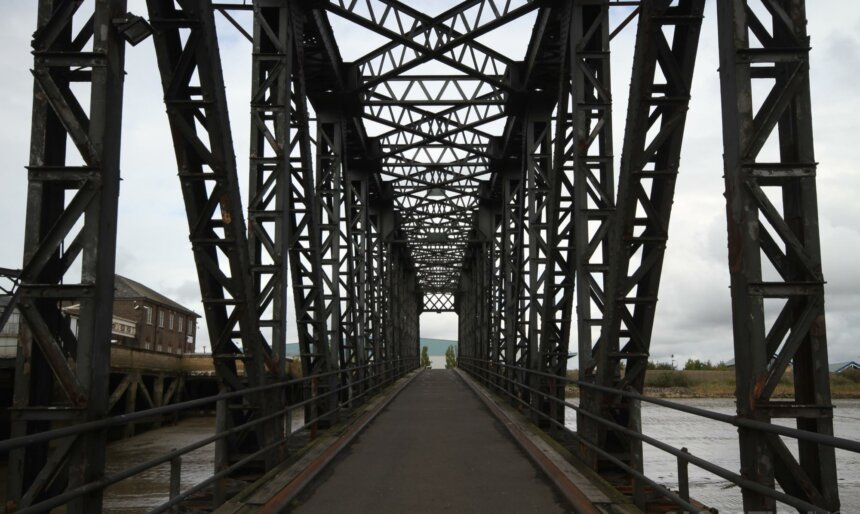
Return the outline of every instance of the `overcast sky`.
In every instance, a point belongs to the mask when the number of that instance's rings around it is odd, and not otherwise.
[[[651,353],[654,360],[682,362],[688,358],[723,360],[733,357],[726,249],[725,212],[717,62],[715,2],[710,1],[706,11],[673,213]],[[812,38],[812,99],[823,256],[830,358],[831,362],[860,358],[857,342],[860,332],[860,224],[860,175],[857,171],[860,98],[856,85],[860,74],[860,4],[852,0],[808,1],[809,31]],[[142,282],[202,313],[183,205],[152,43],[148,41],[128,50],[124,113],[117,272]],[[0,45],[4,72],[0,84],[0,169],[3,197],[0,210],[5,232],[0,250],[0,267],[21,267],[32,88],[30,39],[35,26],[36,1],[4,2],[0,24]],[[221,19],[219,29],[233,132],[243,193],[247,193],[248,101],[250,94],[250,44]],[[613,80],[616,163],[620,156],[635,23],[613,41]],[[482,41],[517,59],[521,60],[534,18],[485,36]],[[348,60],[382,42],[345,23],[333,22],[341,49]],[[458,326],[454,314],[424,314],[421,319],[423,336],[456,339]],[[143,0],[129,0],[130,11],[145,15]],[[197,348],[207,345],[203,322]],[[432,2],[434,12],[451,2]],[[295,341],[295,330],[291,325],[290,340]]]

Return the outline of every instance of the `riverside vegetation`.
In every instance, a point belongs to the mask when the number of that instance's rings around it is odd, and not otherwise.
[[[649,396],[667,398],[735,398],[735,370],[713,370],[689,369],[683,370],[661,369],[649,369],[646,374],[645,389],[644,393]],[[842,373],[831,373],[831,393],[833,398],[860,398],[860,370],[849,370]],[[792,398],[794,393],[792,374],[789,372],[782,378],[773,395],[776,398]],[[576,397],[579,393],[578,387],[570,384],[567,388],[567,396]],[[578,371],[568,371],[568,378],[578,379]]]

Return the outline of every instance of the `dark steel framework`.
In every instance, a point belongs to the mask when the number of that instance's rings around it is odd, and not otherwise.
[[[288,378],[285,363],[289,303],[293,305],[304,373],[310,402],[305,413],[322,425],[418,356],[418,322],[421,311],[457,312],[461,358],[490,362],[482,377],[531,407],[537,423],[549,429],[564,419],[564,380],[574,344],[584,387],[579,422],[583,458],[603,472],[620,462],[627,469],[642,470],[641,440],[626,435],[640,431],[638,393],[642,393],[705,0],[543,0],[465,0],[434,16],[397,0],[333,1],[263,0],[214,3],[210,0],[146,0],[213,354],[223,391],[257,390]],[[105,416],[119,168],[124,33],[131,18],[122,1],[95,0],[92,12],[78,13],[81,0],[40,0],[38,29],[33,38],[35,88],[24,263],[16,296],[26,324],[17,363],[13,437],[36,433],[59,423],[95,420]],[[718,1],[730,265],[740,417],[757,421],[790,416],[805,430],[832,435],[809,97],[807,36],[803,0]],[[833,449],[802,441],[796,460],[776,435],[741,429],[742,475],[827,509],[839,508]],[[10,495],[19,507],[99,477],[104,466],[104,434],[96,430],[49,447],[40,443],[15,450]],[[216,469],[230,469],[246,455],[265,453],[257,468],[272,468],[287,450],[279,443],[288,427],[278,394],[251,393],[219,403],[218,431],[250,426],[218,441]],[[221,15],[249,41],[251,59],[249,190],[246,204],[241,196],[215,24]],[[617,177],[613,150],[610,40],[637,16],[638,22],[623,148]],[[480,37],[529,15],[535,23],[521,61],[486,46]],[[385,43],[350,63],[342,59],[331,23],[335,17],[385,39]],[[778,403],[769,397],[790,363],[795,373],[796,399]],[[60,312],[65,301],[81,304],[81,324],[76,338]],[[98,511],[101,493],[92,492],[69,506],[73,512]],[[745,490],[746,509],[774,509],[773,499]],[[88,114],[70,86],[82,83],[91,87]],[[757,105],[753,100],[753,83],[765,80],[774,87]],[[769,140],[778,148],[778,163],[756,159]],[[765,301],[781,302],[775,322],[765,326]],[[636,7],[613,29],[612,6]],[[251,14],[250,30],[235,14]],[[69,140],[81,156],[67,157]],[[574,301],[578,320],[571,344]]]
[[[833,435],[831,400],[824,312],[824,281],[821,266],[809,83],[809,39],[806,33],[805,3],[801,0],[781,0],[749,5],[739,1],[721,2],[718,7],[721,85],[722,89],[729,258],[736,362],[738,416],[763,422],[776,418],[796,419],[798,428],[826,435]],[[786,492],[834,512],[839,508],[834,448],[799,441],[799,459],[793,456],[781,438],[740,429],[742,474],[768,486],[776,479]],[[774,400],[770,396],[790,365],[794,373],[794,399]],[[744,510],[774,510],[775,501],[745,490]],[[754,95],[754,83],[767,91],[763,99]],[[771,307],[779,314],[771,321],[764,313]],[[769,145],[777,150],[770,153],[764,151]]]

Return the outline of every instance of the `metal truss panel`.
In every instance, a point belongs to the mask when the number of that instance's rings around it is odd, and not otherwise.
[[[40,415],[50,411],[61,425],[99,420],[107,414],[108,382],[120,171],[119,167],[125,43],[113,23],[127,14],[125,1],[96,0],[79,13],[82,3],[41,0],[38,4],[37,29],[33,36],[34,88],[23,268],[18,276],[17,302],[22,318],[16,364],[11,437],[23,437],[51,429],[54,424]],[[32,444],[12,451],[10,457],[6,507],[16,511],[101,478],[104,474],[106,433],[98,430],[54,444]],[[69,513],[100,512],[102,505],[101,490],[87,492],[66,504]],[[77,326],[74,331],[65,307],[78,304]],[[89,98],[76,94],[82,89],[89,93]]]
[[[222,387],[234,390],[265,385],[267,370],[278,375],[276,358],[260,331],[259,297],[253,283],[261,276],[252,277],[248,237],[242,205],[213,10],[210,0],[189,0],[178,5],[172,0],[147,0],[168,118],[172,134],[193,252],[204,306],[204,313],[212,344],[214,365]],[[220,440],[216,446],[216,469],[221,470],[250,450],[267,447],[278,438],[282,425],[272,422],[258,425],[249,438],[244,435]],[[250,398],[217,416],[216,430],[224,431],[255,417],[264,416],[275,406],[261,393]],[[265,466],[272,466],[278,461],[274,450],[265,460]],[[238,362],[243,364],[246,378],[241,378],[237,372]]]
[[[736,364],[738,417],[768,422],[774,417],[795,418],[799,429],[826,435],[833,432],[824,307],[824,282],[821,264],[809,81],[809,39],[806,33],[805,1],[799,0],[731,1],[718,3],[718,15],[729,260]],[[775,480],[788,493],[828,511],[840,510],[834,449],[830,446],[799,442],[798,458],[790,453],[780,438],[740,429],[741,474],[771,488]],[[792,400],[775,402],[771,395],[791,364],[796,388]],[[744,510],[776,510],[775,500],[744,489]],[[778,162],[772,162],[763,149],[777,147]],[[772,305],[779,313],[772,322],[764,313]]]
[[[683,137],[705,0],[684,0],[674,4],[665,0],[641,3],[625,136],[619,178],[617,205],[608,239],[608,260],[600,340],[593,354],[597,384],[642,392],[649,352],[660,279]],[[588,407],[621,425],[639,431],[639,403],[633,400],[598,394]],[[603,428],[596,439],[602,446],[622,456],[635,469],[642,469],[642,444]],[[640,486],[635,499],[642,502]]]
[[[615,212],[615,190],[610,60],[609,43],[609,1],[578,0],[573,3],[571,38],[571,115],[574,128],[571,135],[574,199],[573,203],[574,265],[576,271],[577,331],[580,377],[586,381],[594,381],[597,364],[596,353],[600,345],[599,328],[602,323],[606,301],[605,293],[606,277],[609,270],[608,257],[608,240],[610,220]],[[600,428],[582,416],[578,416],[578,425],[584,437],[594,439]],[[592,391],[585,389],[581,391],[582,404],[588,407],[598,402]]]
[[[284,46],[289,45],[292,35],[288,9],[285,3],[257,1],[253,13],[252,97],[250,107],[251,120],[248,207],[248,231],[249,251],[259,324],[263,337],[268,337],[275,374],[280,380],[286,376],[285,353],[287,332],[288,258],[289,225],[288,220],[289,164],[284,144],[288,136],[289,124],[287,107],[289,103],[291,55],[284,51]]]

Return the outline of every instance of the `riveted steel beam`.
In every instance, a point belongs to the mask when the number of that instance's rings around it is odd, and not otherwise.
[[[732,1],[718,3],[718,16],[728,239],[737,387],[737,416],[767,422],[776,417],[795,418],[798,428],[828,436],[833,433],[817,204],[809,80],[809,38],[806,32],[805,2],[801,0]],[[796,458],[779,438],[740,428],[741,474],[770,487],[777,481],[784,491],[828,511],[840,510],[834,448],[800,441]],[[794,369],[794,398],[778,402],[772,400],[773,391],[790,366]],[[774,499],[744,489],[744,510],[776,510]],[[779,149],[776,163],[761,151],[770,143]],[[771,323],[765,313],[771,306],[779,313]]]
[[[617,204],[608,244],[608,270],[605,282],[603,316],[599,343],[592,355],[597,384],[625,389],[643,390],[661,273],[687,112],[704,5],[703,0],[688,0],[674,4],[665,1],[643,2],[640,9],[624,146],[622,153]],[[597,395],[598,404],[591,403],[589,408],[621,425],[641,431],[638,402],[608,395]],[[619,455],[635,469],[642,469],[642,445],[607,430],[600,430],[598,440],[602,446]],[[643,485],[637,482],[634,497],[640,505],[644,500]]]
[[[125,43],[113,23],[127,14],[125,1],[96,0],[82,9],[82,1],[38,1],[37,29],[32,38],[34,87],[23,267],[18,276],[17,303],[22,319],[16,363],[11,437],[21,437],[51,429],[53,423],[40,415],[49,412],[63,424],[98,420],[107,415],[109,362],[120,172],[119,167]],[[54,444],[35,444],[14,450],[9,457],[8,507],[15,511],[102,477],[104,472],[106,432],[96,431]],[[68,503],[69,513],[99,512],[102,507],[102,491],[96,489]],[[73,326],[66,306],[79,305]],[[90,95],[85,99],[77,93],[83,88]],[[79,265],[79,275],[69,271]]]
[[[251,269],[251,260],[234,153],[212,4],[207,0],[189,0],[178,5],[171,0],[148,0],[147,4],[154,33],[153,37],[174,146],[192,246],[204,305],[204,314],[211,339],[214,363],[222,388],[235,390],[264,385],[267,371],[276,372],[277,358],[260,331],[260,314]],[[216,469],[225,466],[247,450],[243,445],[258,447],[266,446],[277,437],[277,424],[266,423],[245,436],[220,440],[217,449]],[[219,417],[218,431],[267,413],[274,406],[262,393]],[[241,360],[246,376],[241,378],[236,370]],[[270,458],[263,464],[271,466],[277,461]]]

